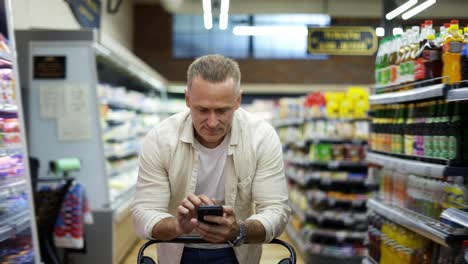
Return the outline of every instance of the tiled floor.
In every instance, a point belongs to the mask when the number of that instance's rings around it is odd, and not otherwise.
[[[271,264],[278,263],[282,259],[289,256],[289,255],[286,249],[280,246],[276,245],[264,245],[263,255],[260,264]],[[143,244],[143,240],[137,244],[122,264],[136,264],[136,257],[138,253],[139,247]],[[156,261],[156,251],[153,246],[152,248],[148,248],[145,252],[146,255],[151,257]],[[286,233],[285,233],[279,238],[293,245]],[[303,260],[302,260],[298,253],[298,260],[297,264],[304,264]]]

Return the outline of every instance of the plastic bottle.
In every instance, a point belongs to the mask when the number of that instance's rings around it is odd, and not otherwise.
[[[461,65],[460,61],[461,55],[462,45],[464,41],[463,35],[460,35],[458,23],[453,22],[450,26],[448,33],[444,40],[443,51],[445,55],[445,59],[443,67],[443,76],[448,76],[448,79],[443,80],[444,83],[452,84],[461,81]]]
[[[442,73],[441,47],[438,47],[435,41],[435,35],[430,33],[427,37],[427,42],[424,46],[423,52],[422,53],[422,57],[424,61],[424,79],[431,79],[441,77]]]
[[[464,41],[463,48],[461,54],[461,60],[462,76],[462,80],[468,80],[468,26],[464,28]]]

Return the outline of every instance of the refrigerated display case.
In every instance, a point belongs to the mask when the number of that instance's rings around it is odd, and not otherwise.
[[[27,141],[25,136],[24,119],[20,87],[18,76],[18,64],[16,54],[15,38],[13,33],[11,1],[7,0],[0,0],[0,7],[0,93],[0,127],[1,131],[0,142],[0,263],[40,263],[40,257],[39,253],[36,227],[34,223],[34,212],[33,199],[28,161]]]
[[[16,31],[16,35],[21,44],[19,48],[22,78],[22,89],[25,95],[24,103],[27,107],[27,118],[29,146],[30,154],[46,164],[51,160],[66,157],[75,157],[81,160],[81,170],[75,177],[76,181],[84,185],[94,217],[94,224],[85,226],[86,254],[68,253],[71,260],[77,263],[119,263],[138,240],[132,226],[130,208],[138,173],[138,155],[141,138],[155,125],[166,116],[166,80],[134,55],[111,39],[98,36],[97,32],[89,30],[67,31],[52,31],[42,30]],[[47,175],[46,168],[40,168],[39,177]]]

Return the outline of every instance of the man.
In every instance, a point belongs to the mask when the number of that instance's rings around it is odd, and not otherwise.
[[[185,98],[189,111],[177,114],[166,119],[149,133],[142,144],[138,182],[132,212],[135,228],[140,236],[150,239],[170,240],[185,234],[196,234],[213,244],[201,245],[159,244],[158,249],[158,256],[160,264],[197,263],[258,263],[261,256],[261,243],[270,241],[282,233],[290,214],[286,181],[284,176],[281,144],[274,130],[270,125],[241,109],[240,71],[236,62],[220,55],[209,55],[196,59],[188,69],[188,84],[185,93]],[[222,217],[208,216],[204,219],[217,225],[198,222],[196,215],[197,209],[201,204],[210,205],[216,204],[223,205],[224,213]]]

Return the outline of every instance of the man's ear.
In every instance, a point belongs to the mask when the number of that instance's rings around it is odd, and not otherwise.
[[[186,105],[189,109],[190,107],[190,96],[189,91],[187,86],[184,90],[185,92],[185,99]]]
[[[240,107],[242,99],[242,92],[244,91],[240,90],[239,93],[239,94],[236,99],[236,104],[235,108],[236,110]]]

